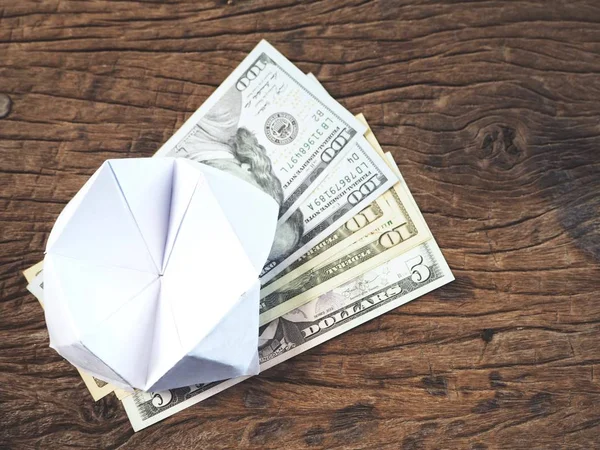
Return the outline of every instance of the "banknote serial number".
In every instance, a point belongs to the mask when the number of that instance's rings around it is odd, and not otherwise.
[[[315,130],[305,141],[301,146],[297,147],[297,150],[291,154],[287,166],[283,166],[281,169],[286,173],[293,171],[298,163],[306,159],[306,154],[310,155],[308,161],[312,160],[322,149],[320,146],[317,150],[313,150],[318,143],[322,140],[323,136],[328,135],[327,137],[331,139],[331,136],[336,130],[331,131],[334,124],[332,119],[329,117],[325,117],[324,111],[318,110],[312,115],[313,122],[318,124]]]
[[[353,153],[347,156],[347,161],[352,164],[356,164],[350,171],[341,176],[339,179],[320,195],[307,204],[307,207],[312,211],[321,206],[333,198],[336,198],[340,192],[346,191],[350,188],[355,187],[356,181],[366,175],[370,175],[371,172],[367,163],[363,161],[357,164],[355,163],[360,160],[360,156],[356,153]]]

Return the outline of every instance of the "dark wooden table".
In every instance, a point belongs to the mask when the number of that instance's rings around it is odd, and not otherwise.
[[[320,1],[308,4],[291,1],[146,2],[132,1],[0,0],[0,397],[0,448],[347,448],[600,449],[600,1]],[[134,435],[121,404],[112,395],[94,404],[75,370],[50,348],[41,307],[26,290],[21,271],[41,259],[51,225],[67,201],[106,158],[151,156],[262,38],[266,38],[303,70],[314,72],[336,98],[355,113],[363,111],[385,149],[392,151],[457,279],[449,285]]]

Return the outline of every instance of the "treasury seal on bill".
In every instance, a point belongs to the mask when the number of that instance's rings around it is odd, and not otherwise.
[[[284,112],[279,112],[270,116],[265,123],[265,134],[268,139],[275,144],[280,145],[285,145],[290,143],[298,136],[298,123],[292,115]]]

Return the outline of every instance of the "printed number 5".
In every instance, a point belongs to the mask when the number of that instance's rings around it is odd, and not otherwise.
[[[154,407],[158,408],[163,407],[167,405],[171,402],[172,398],[172,394],[170,390],[167,390],[167,391],[155,393],[152,397],[152,403]]]
[[[416,283],[420,283],[426,281],[431,275],[430,269],[422,263],[424,262],[422,255],[419,255],[413,258],[412,258],[406,262],[408,268],[411,273],[411,277],[412,281]]]

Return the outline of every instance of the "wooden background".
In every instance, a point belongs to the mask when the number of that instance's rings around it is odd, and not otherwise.
[[[0,378],[0,448],[139,448],[148,449],[219,448],[465,448],[469,449],[600,448],[600,45],[600,1],[323,1],[311,3],[288,1],[66,1],[0,0]],[[50,228],[64,205],[105,158],[151,156],[262,38],[266,38],[304,71],[312,71],[351,112],[364,112],[385,149],[392,151],[457,279],[449,285],[135,435],[119,402],[112,395],[94,404],[75,370],[50,349],[41,308],[27,290],[21,271],[41,259]]]

